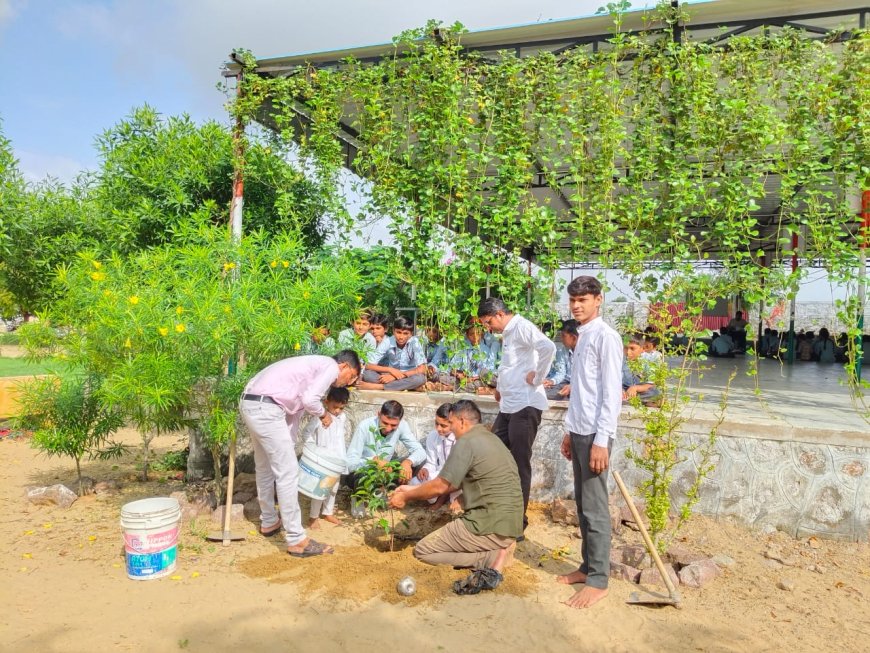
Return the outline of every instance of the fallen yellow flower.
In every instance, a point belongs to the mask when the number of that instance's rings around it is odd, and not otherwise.
[[[174,576],[170,576],[170,580],[179,581],[177,580],[182,580],[182,576],[180,575],[172,575]]]
[[[26,559],[30,559],[32,558],[32,554],[30,553],[23,553],[22,556],[22,558]]]
[[[191,578],[196,578],[200,576],[199,572],[195,571],[191,573]]]

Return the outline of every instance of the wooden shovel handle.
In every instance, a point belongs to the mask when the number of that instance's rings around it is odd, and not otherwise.
[[[652,541],[632,499],[618,472],[613,470],[613,477],[641,533],[648,551],[653,558],[657,568],[672,598],[677,597],[677,591]]]
[[[230,529],[231,513],[234,481],[235,451],[236,438],[233,435],[230,440],[229,451],[229,458],[228,477],[226,493],[225,511],[223,517],[223,546],[228,546],[231,544]]]

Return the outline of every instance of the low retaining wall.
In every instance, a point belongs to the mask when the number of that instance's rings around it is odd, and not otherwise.
[[[721,519],[730,519],[759,529],[769,525],[799,538],[810,535],[853,541],[867,541],[870,534],[870,439],[865,434],[773,425],[745,424],[726,420],[720,427],[714,456],[715,468],[702,485],[696,511]],[[566,405],[555,405],[544,413],[534,448],[531,499],[548,503],[557,497],[573,498],[573,477],[570,463],[560,455]],[[433,428],[435,408],[443,402],[453,400],[453,395],[356,391],[346,411],[348,418],[348,442],[357,423],[376,413],[383,402],[393,398],[405,406],[405,418],[420,441]],[[707,441],[713,420],[695,419],[684,422],[685,450],[679,453],[684,460],[675,468],[675,502],[680,505],[698,473],[698,453],[691,450]],[[624,457],[632,431],[639,432],[644,428],[631,407],[624,407],[612,456],[612,466],[620,471],[630,488],[639,487],[645,476]],[[499,409],[491,397],[473,397],[483,411],[485,423],[491,424]],[[239,439],[239,468],[254,471],[246,435]]]

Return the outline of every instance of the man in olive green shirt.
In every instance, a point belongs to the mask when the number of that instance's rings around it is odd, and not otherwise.
[[[517,467],[512,456],[500,439],[480,424],[481,414],[476,404],[468,399],[452,403],[449,419],[456,441],[438,477],[416,486],[400,486],[390,495],[390,506],[401,509],[411,500],[425,500],[462,489],[463,516],[423,538],[414,549],[415,558],[429,564],[444,564],[474,569],[467,579],[454,583],[454,590],[459,594],[475,594],[484,589],[494,589],[503,579],[502,570],[523,528],[523,499]]]

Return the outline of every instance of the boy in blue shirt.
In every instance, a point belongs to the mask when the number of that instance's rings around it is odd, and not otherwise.
[[[392,340],[378,362],[367,364],[360,389],[415,390],[426,384],[427,361],[423,348],[418,339],[413,336],[413,324],[407,318],[400,316],[394,322]]]

